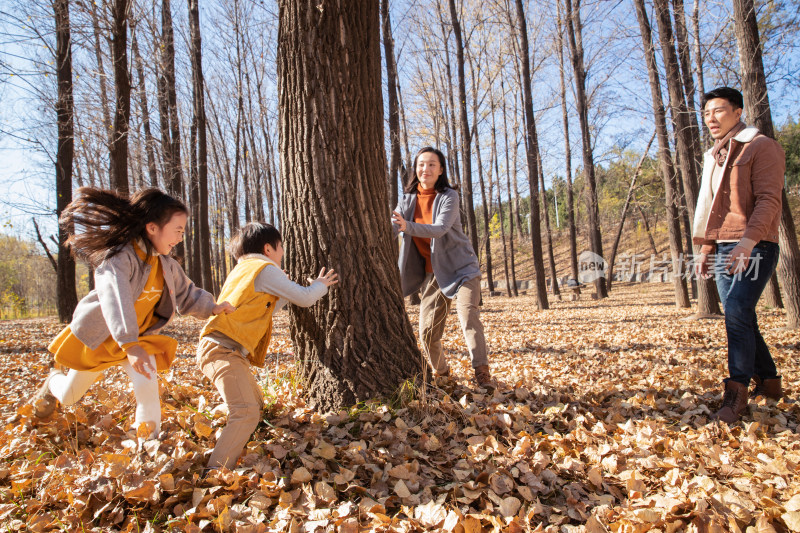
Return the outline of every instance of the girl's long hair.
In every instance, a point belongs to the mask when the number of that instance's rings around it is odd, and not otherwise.
[[[402,192],[408,194],[417,192],[417,188],[419,184],[419,180],[416,174],[416,168],[418,157],[424,153],[431,152],[437,155],[443,171],[435,183],[434,188],[438,193],[442,193],[448,188],[456,190],[458,187],[450,184],[448,179],[446,159],[443,153],[439,150],[430,146],[426,146],[419,150],[414,159],[413,164],[408,173],[407,183]]]
[[[104,260],[114,256],[126,245],[138,238],[142,239],[148,255],[153,254],[153,248],[146,232],[146,225],[152,221],[160,228],[170,221],[175,212],[189,214],[186,206],[180,201],[155,188],[142,189],[129,198],[112,191],[91,187],[81,187],[76,192],[77,197],[62,212],[59,223],[69,234],[67,242],[74,256],[86,261],[96,267]]]

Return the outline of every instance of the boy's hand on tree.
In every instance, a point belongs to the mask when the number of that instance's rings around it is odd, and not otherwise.
[[[398,226],[398,227],[401,232],[405,232],[407,225],[406,221],[403,217],[397,210],[392,213],[392,223]]]
[[[224,301],[214,306],[212,310],[212,314],[217,315],[223,313],[227,314],[236,311],[236,307],[226,301]]]
[[[326,270],[324,266],[320,272],[317,279],[314,281],[319,281],[323,283],[327,287],[338,283],[338,276],[333,269]]]
[[[135,371],[151,380],[151,376],[149,372],[155,373],[156,371],[150,361],[150,355],[139,344],[128,347],[126,350],[128,360]]]

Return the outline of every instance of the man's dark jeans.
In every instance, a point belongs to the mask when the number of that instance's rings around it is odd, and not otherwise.
[[[761,241],[753,248],[749,265],[743,273],[736,275],[729,275],[724,267],[729,255],[737,243],[717,243],[714,273],[721,302],[724,309],[728,348],[728,362],[730,379],[748,386],[754,374],[763,379],[777,378],[777,370],[768,348],[759,330],[755,308],[760,297],[775,269],[779,258],[779,247],[776,243]]]

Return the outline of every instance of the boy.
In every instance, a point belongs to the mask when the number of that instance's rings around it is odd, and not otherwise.
[[[217,442],[206,468],[233,468],[260,419],[263,406],[263,396],[250,368],[250,364],[263,368],[271,335],[273,313],[288,302],[304,307],[311,306],[328,292],[328,287],[338,282],[336,272],[322,268],[318,277],[310,286],[304,287],[291,281],[280,267],[283,251],[281,233],[270,224],[254,222],[246,225],[232,238],[229,248],[237,262],[236,267],[229,273],[221,292],[219,299],[229,301],[236,309],[233,313],[212,317],[203,329],[197,351],[197,361],[202,373],[212,381],[228,407],[228,421]]]

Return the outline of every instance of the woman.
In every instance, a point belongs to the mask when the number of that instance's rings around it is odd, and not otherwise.
[[[494,384],[489,371],[484,329],[479,317],[480,287],[480,270],[478,261],[470,242],[461,229],[458,192],[448,183],[444,153],[431,147],[425,147],[416,155],[409,182],[405,188],[403,197],[392,215],[392,222],[395,230],[403,233],[399,262],[403,293],[405,297],[421,289],[420,320],[420,335],[423,347],[437,376],[448,376],[451,370],[442,354],[441,338],[452,300],[456,300],[457,312],[471,357],[477,383],[480,387],[492,388]]]

